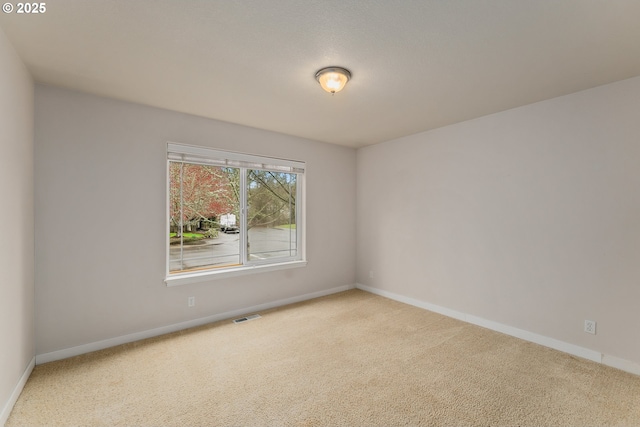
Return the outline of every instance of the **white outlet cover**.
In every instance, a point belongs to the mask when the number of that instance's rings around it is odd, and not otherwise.
[[[585,320],[584,325],[584,331],[587,333],[594,334],[595,336],[596,332],[596,322],[591,320]]]

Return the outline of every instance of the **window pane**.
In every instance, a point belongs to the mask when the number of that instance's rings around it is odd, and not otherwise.
[[[281,257],[295,257],[297,253],[296,206],[297,175],[294,173],[288,173],[258,170],[248,170],[247,175],[247,216],[248,240],[247,244],[248,260],[257,261]]]
[[[171,273],[237,265],[241,264],[238,228],[239,212],[239,169],[175,162],[169,162],[170,246],[169,254],[170,264],[169,269]]]

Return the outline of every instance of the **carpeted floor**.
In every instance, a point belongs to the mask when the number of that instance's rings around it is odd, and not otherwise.
[[[262,318],[237,325],[226,321],[39,366],[35,368],[8,421],[7,426],[369,426],[443,425],[576,426],[640,425],[640,377],[368,293],[354,290],[261,313]]]

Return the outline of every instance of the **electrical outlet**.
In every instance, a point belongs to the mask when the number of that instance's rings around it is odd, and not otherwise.
[[[585,320],[584,323],[584,331],[587,333],[594,334],[595,336],[596,332],[596,321],[589,320]]]
[[[188,307],[194,307],[195,305],[195,297],[193,296],[189,297],[188,298]]]
[[[369,272],[369,278],[372,278],[373,280],[374,276],[374,272],[375,271],[371,270]]]

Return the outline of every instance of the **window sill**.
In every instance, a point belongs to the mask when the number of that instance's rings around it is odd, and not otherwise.
[[[283,263],[273,264],[253,265],[222,270],[210,271],[212,270],[201,272],[176,274],[165,278],[165,282],[168,287],[190,284],[244,275],[281,270],[304,267],[307,265],[307,261],[292,261]]]

